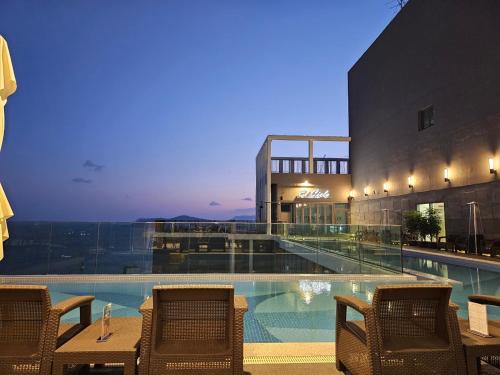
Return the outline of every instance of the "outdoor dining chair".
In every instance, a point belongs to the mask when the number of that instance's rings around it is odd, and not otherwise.
[[[139,371],[139,375],[182,374],[243,374],[243,317],[247,309],[246,299],[242,296],[234,296],[233,286],[201,285],[178,285],[176,286],[158,286],[153,288],[153,297],[147,300],[140,309],[143,316]]]
[[[338,370],[347,371],[352,375],[407,374],[466,374],[466,369],[456,311],[458,307],[450,303],[451,286],[428,285],[394,285],[377,287],[371,305],[353,296],[336,296],[337,306],[336,331],[336,365]],[[347,320],[347,307],[354,309],[364,317],[362,321]]]
[[[52,306],[47,286],[25,285],[0,285],[0,375],[25,375],[29,374],[44,375],[51,375],[52,361],[55,349],[82,330],[91,323],[91,304],[95,297],[90,296],[73,297]],[[60,318],[68,312],[80,307],[80,322],[73,324],[60,324]]]

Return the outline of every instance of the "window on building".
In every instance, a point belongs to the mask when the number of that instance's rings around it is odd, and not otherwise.
[[[302,160],[294,160],[294,173],[302,174]]]
[[[302,173],[309,173],[309,162],[307,159],[304,163],[304,172]]]
[[[417,204],[417,209],[423,216],[427,215],[428,209],[434,209],[436,213],[440,220],[440,224],[441,228],[440,232],[438,235],[440,238],[446,236],[445,221],[445,207],[444,202],[434,202],[430,203]],[[431,240],[430,236],[427,236],[426,240],[429,241]]]
[[[279,160],[272,160],[272,164],[271,169],[272,169],[272,173],[279,173]]]
[[[329,174],[336,174],[337,172],[337,162],[335,160],[332,160],[328,161],[328,168]]]
[[[418,130],[421,131],[429,127],[434,125],[434,111],[433,106],[430,106],[418,112]]]
[[[340,161],[339,164],[339,173],[342,174],[348,174],[348,161]]]
[[[290,160],[282,160],[282,173],[290,173]]]
[[[281,206],[281,212],[290,212],[291,210],[291,204],[287,203],[282,203]]]
[[[325,161],[323,160],[320,160],[316,161],[316,173],[319,174],[324,174],[325,172]]]

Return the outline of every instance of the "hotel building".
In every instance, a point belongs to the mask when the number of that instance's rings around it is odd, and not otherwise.
[[[323,223],[349,222],[355,224],[402,224],[404,212],[434,207],[442,218],[442,236],[468,236],[471,203],[476,202],[478,230],[488,239],[500,238],[500,184],[498,176],[500,159],[500,0],[447,0],[437,1],[411,0],[398,14],[348,72],[349,112],[349,138],[335,137],[267,137],[257,157],[257,178],[256,217],[258,222],[290,222]],[[313,158],[311,149],[308,158],[271,158],[271,142],[277,140],[305,140],[311,143],[318,140],[349,141],[349,160],[325,160]],[[328,190],[330,197],[315,197],[306,193],[317,189],[320,193]],[[334,208],[323,213],[326,206]]]
[[[424,210],[432,205],[444,217],[442,234],[466,236],[468,232],[470,203],[476,202],[479,209],[478,225],[486,238],[500,238],[500,185],[497,173],[500,165],[500,0],[449,0],[435,1],[413,0],[406,5],[348,72],[350,155],[354,196],[349,205],[352,223],[378,223],[401,224],[404,212],[410,210]]]
[[[350,137],[324,136],[286,136],[268,135],[256,158],[256,222],[274,223],[285,222],[309,224],[327,224],[331,223],[344,224],[348,222],[348,196],[351,185],[350,163],[348,158],[314,157],[314,142],[350,142]],[[272,157],[272,151],[273,141],[308,142],[308,157]]]

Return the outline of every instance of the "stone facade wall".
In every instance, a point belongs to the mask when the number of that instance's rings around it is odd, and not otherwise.
[[[419,203],[445,202],[445,222],[447,235],[464,235],[468,234],[469,216],[469,208],[467,203],[474,201],[478,203],[480,213],[479,218],[485,234],[488,239],[500,238],[500,180],[494,182],[463,187],[444,189],[398,196],[390,196],[383,198],[376,198],[361,200],[352,199],[350,206],[351,221],[356,224],[384,224],[384,220],[391,224],[402,225],[402,215],[407,211],[415,209]],[[385,209],[388,214],[383,214]]]
[[[496,168],[500,169],[500,49],[500,0],[412,0],[394,19],[352,68],[349,72],[349,126],[352,139],[350,149],[353,189],[356,195],[351,204],[351,222],[356,223],[381,223],[383,208],[391,210],[390,220],[394,223],[402,222],[397,212],[414,209],[418,203],[445,202],[446,232],[463,234],[467,228],[466,203],[474,200],[479,202],[486,236],[500,236],[500,196],[498,175],[489,173],[488,158],[494,158]],[[434,109],[434,126],[418,131],[418,111],[431,105]],[[408,178],[414,176],[414,189],[408,188]],[[444,181],[444,168],[449,170],[450,182]],[[389,183],[389,194],[382,191],[384,182]],[[369,193],[368,197],[364,196],[365,187]]]

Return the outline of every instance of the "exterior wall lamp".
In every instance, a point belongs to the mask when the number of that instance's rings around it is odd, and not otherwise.
[[[384,182],[383,187],[383,191],[386,193],[390,192],[389,191],[389,184],[388,182]]]
[[[444,170],[444,181],[449,183],[450,181],[450,177],[449,170],[450,169],[446,168]]]
[[[369,188],[368,186],[364,188],[364,195],[366,198],[369,194]]]
[[[348,195],[348,199],[353,199],[355,195],[355,194],[354,190],[350,190],[352,191],[349,191]]]
[[[494,160],[493,158],[489,158],[488,161],[490,174],[496,174],[497,171],[496,170]]]
[[[413,189],[415,184],[414,180],[414,176],[412,175],[408,177],[408,187],[411,189]]]

